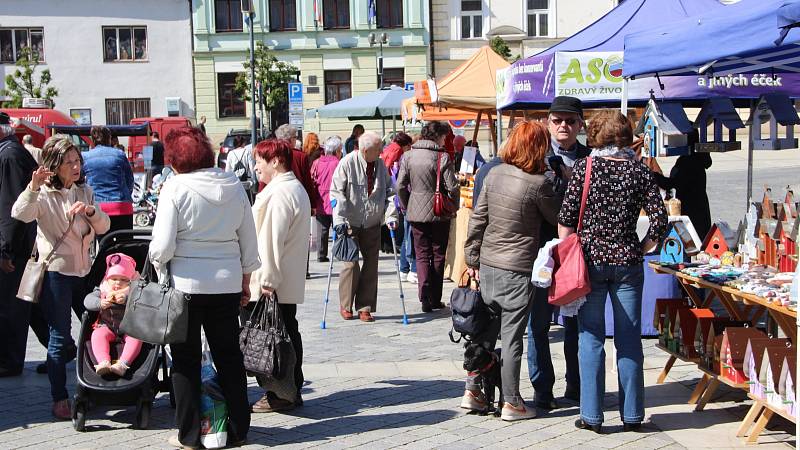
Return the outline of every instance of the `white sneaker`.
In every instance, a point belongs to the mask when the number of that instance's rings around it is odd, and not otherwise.
[[[534,408],[527,408],[523,401],[519,406],[514,406],[509,403],[505,403],[502,409],[501,418],[504,421],[514,421],[530,419],[536,417],[536,412]]]
[[[460,407],[466,409],[473,411],[480,412],[484,412],[488,411],[488,404],[486,398],[482,392],[477,395],[473,394],[470,390],[465,390]]]
[[[406,281],[412,284],[416,284],[418,283],[418,279],[417,274],[416,272],[409,272],[407,277]]]
[[[402,272],[401,271],[400,276],[401,281],[407,281],[408,279],[408,274],[411,272]]]

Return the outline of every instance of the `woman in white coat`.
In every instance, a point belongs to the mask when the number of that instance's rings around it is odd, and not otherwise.
[[[310,200],[303,186],[292,172],[292,149],[286,141],[272,139],[260,142],[255,148],[256,172],[259,180],[267,186],[256,196],[253,208],[261,267],[252,275],[250,290],[254,301],[261,295],[276,294],[280,310],[297,357],[294,373],[294,379],[297,390],[296,398],[284,399],[269,391],[251,407],[254,413],[288,410],[302,404],[300,390],[304,381],[302,369],[302,342],[296,317],[297,305],[304,302],[305,273],[302,269],[306,263],[311,212]]]

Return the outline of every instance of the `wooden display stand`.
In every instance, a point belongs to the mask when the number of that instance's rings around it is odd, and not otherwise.
[[[696,308],[707,308],[714,299],[718,299],[722,304],[732,319],[750,321],[758,317],[766,311],[791,341],[794,346],[797,342],[797,312],[781,305],[770,302],[766,299],[725,286],[718,285],[657,264],[650,264],[651,269],[656,273],[676,276],[675,277]],[[755,443],[771,418],[777,414],[796,424],[796,418],[766,402],[747,393],[754,403],[744,419],[737,433],[737,437],[747,436],[747,444]],[[695,411],[701,411],[711,399],[720,384],[725,384],[736,389],[749,390],[748,383],[736,383],[698,364],[698,369],[704,374],[687,402],[695,405]],[[662,384],[677,359],[687,362],[698,363],[698,360],[680,355],[663,346],[656,346],[670,355],[662,371],[657,380],[657,384]],[[708,294],[703,301],[698,294],[697,289],[706,289]]]
[[[464,246],[467,235],[467,230],[470,216],[473,210],[469,208],[463,207],[458,210],[456,217],[450,223],[450,231],[446,256],[444,272],[444,278],[448,278],[457,283],[460,276],[466,269],[464,250]]]

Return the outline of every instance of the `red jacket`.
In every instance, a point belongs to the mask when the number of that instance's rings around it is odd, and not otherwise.
[[[309,166],[307,155],[300,150],[293,149],[292,160],[292,171],[303,186],[309,196],[312,212],[316,209],[321,200],[319,194],[315,188],[310,172],[310,164]]]
[[[391,176],[393,167],[395,163],[399,163],[399,161],[402,155],[402,148],[396,142],[392,142],[385,147],[381,154],[381,158],[390,176]]]

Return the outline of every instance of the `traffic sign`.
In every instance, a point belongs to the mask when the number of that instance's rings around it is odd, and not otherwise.
[[[406,82],[405,85],[404,89],[407,91],[413,91],[414,89],[414,82]]]
[[[302,83],[296,82],[288,82],[289,99],[289,103],[302,104],[303,102],[303,87]]]

